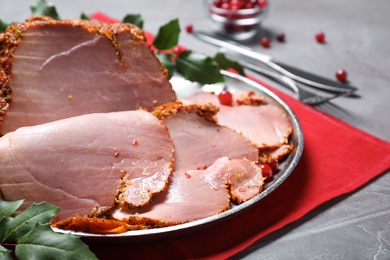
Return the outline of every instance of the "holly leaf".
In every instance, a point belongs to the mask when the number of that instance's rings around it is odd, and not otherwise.
[[[88,20],[92,20],[91,17],[90,17],[83,12],[82,14],[81,12],[80,19]]]
[[[181,73],[187,80],[194,81],[198,82],[202,84],[211,84],[219,82],[224,82],[224,78],[220,72],[220,68],[213,58],[207,56],[203,54],[190,51],[187,50],[180,54],[176,59],[176,67],[179,73]]]
[[[176,68],[175,62],[172,61],[171,56],[172,55],[160,53],[156,53],[157,58],[159,59],[163,66],[167,69],[168,73],[168,78],[170,79],[173,75]]]
[[[221,68],[226,70],[231,68],[237,71],[240,75],[245,76],[244,67],[243,69],[242,65],[235,61],[229,59],[222,53],[217,53],[214,58],[217,63]]]
[[[12,251],[0,245],[0,259],[5,260],[12,260],[11,251],[12,253]]]
[[[97,259],[95,255],[89,250],[88,246],[81,241],[79,237],[74,236],[68,233],[66,234],[60,234],[53,231],[49,224],[36,223],[36,225],[27,233],[17,241],[15,252],[17,258],[21,260],[26,259],[32,259],[31,251],[34,252],[34,259],[81,259],[85,260],[92,259]]]
[[[3,218],[8,217],[9,217],[23,204],[24,200],[12,201],[13,202],[5,201],[0,199],[0,222]]]
[[[137,26],[141,29],[143,29],[143,19],[141,15],[139,14],[129,14],[124,17],[122,21],[124,23],[129,23],[133,24]]]
[[[0,232],[0,241],[14,242],[33,228],[38,221],[48,222],[54,216],[60,211],[60,208],[47,203],[42,202],[44,203],[32,204],[24,211],[15,217],[4,217],[0,223],[1,227]]]
[[[0,20],[0,32],[1,32],[5,31],[8,26],[12,24],[10,23],[8,23],[2,20]]]
[[[166,24],[159,28],[159,30],[154,40],[153,45],[159,50],[169,50],[178,44],[179,37],[180,33],[180,28],[178,19],[175,19]]]
[[[37,0],[34,5],[31,6],[32,15],[35,16],[37,16],[42,15],[51,17],[57,20],[60,20],[59,16],[54,5],[51,3],[44,0]]]

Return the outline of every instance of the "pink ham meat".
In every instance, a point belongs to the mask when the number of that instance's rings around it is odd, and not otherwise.
[[[222,212],[230,208],[230,197],[232,197],[238,202],[242,202],[248,200],[256,195],[262,190],[263,180],[261,170],[256,164],[245,159],[237,159],[229,160],[226,156],[219,159],[207,169],[203,170],[190,170],[182,174],[174,173],[171,183],[168,190],[158,195],[152,203],[139,209],[123,210],[116,209],[112,211],[112,215],[115,219],[122,220],[133,225],[144,223],[146,227],[158,227],[174,225],[208,217]]]
[[[258,152],[248,139],[226,127],[217,125],[213,120],[213,106],[202,106],[193,105],[185,106],[178,104],[173,105],[157,109],[157,113],[162,117],[169,131],[175,146],[175,158],[174,165],[175,169],[172,175],[170,184],[167,191],[156,196],[150,204],[139,209],[121,210],[115,209],[111,215],[118,220],[124,219],[131,224],[149,223],[146,225],[170,225],[195,220],[216,214],[230,208],[230,197],[240,203],[249,199],[258,194],[262,190],[263,180],[260,168],[254,163],[258,161]],[[164,116],[167,109],[168,116]]]
[[[59,218],[70,217],[77,213],[81,216],[88,215],[99,215],[115,205],[116,199],[122,207],[140,206],[147,204],[153,196],[166,188],[168,179],[172,171],[173,147],[168,131],[156,117],[142,109],[136,111],[90,114],[71,118],[31,127],[23,127],[0,138],[0,190],[4,200],[10,200],[26,199],[25,207],[33,202],[46,201],[62,208]]]
[[[284,144],[288,144],[288,139],[292,131],[292,125],[286,114],[281,109],[276,106],[267,104],[257,104],[257,100],[255,105],[247,105],[245,101],[239,103],[235,102],[232,106],[221,105],[217,96],[213,93],[203,92],[199,92],[188,98],[188,101],[199,104],[205,104],[210,103],[217,106],[220,106],[220,110],[217,116],[218,124],[224,125],[249,138],[259,149],[266,148],[277,148]]]
[[[192,170],[209,167],[218,159],[222,157],[227,157],[230,159],[241,159],[245,158],[251,161],[258,162],[258,152],[255,146],[245,137],[236,133],[227,127],[216,124],[215,119],[215,114],[218,110],[213,106],[207,105],[203,106],[197,105],[183,105],[180,103],[171,103],[156,108],[161,119],[162,117],[165,126],[169,129],[171,137],[175,145],[175,172],[183,173],[188,170]]]
[[[176,100],[176,96],[168,80],[166,72],[145,41],[144,33],[135,26],[128,24],[111,24],[82,20],[58,21],[45,17],[35,17],[24,23],[15,24],[7,30],[5,34],[0,35],[0,69],[0,85],[2,89],[0,97],[0,135],[13,131],[22,126],[39,124],[83,114],[133,110],[140,107],[150,109],[157,105]]]

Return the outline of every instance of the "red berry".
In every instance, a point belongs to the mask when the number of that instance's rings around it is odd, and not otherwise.
[[[336,72],[336,78],[341,82],[345,82],[347,81],[347,77],[348,75],[346,70],[342,69],[338,69]]]
[[[268,158],[267,163],[272,169],[273,173],[277,173],[279,170],[279,165],[278,160],[274,159],[269,159]]]
[[[322,43],[326,42],[325,41],[325,34],[322,32],[320,32],[316,34],[315,37],[317,41],[317,42]]]
[[[283,33],[279,33],[276,37],[279,42],[285,42],[285,34]]]
[[[251,2],[247,2],[243,5],[243,9],[251,9],[255,7],[255,4]]]
[[[218,96],[218,98],[221,104],[224,105],[230,105],[228,106],[232,105],[233,99],[233,95],[227,90],[222,90]]]
[[[265,48],[269,48],[270,46],[270,38],[266,37],[264,37],[260,40],[262,41],[260,42],[263,47]]]
[[[262,172],[262,176],[267,179],[270,179],[273,175],[273,171],[270,165],[266,164],[259,164],[260,169],[261,167]]]
[[[258,0],[258,4],[260,8],[265,8],[267,5],[267,0]]]
[[[188,33],[192,33],[193,31],[193,25],[192,24],[188,24],[186,27],[187,34]]]
[[[177,56],[178,56],[183,52],[186,50],[182,47],[178,45],[172,48],[172,52]]]

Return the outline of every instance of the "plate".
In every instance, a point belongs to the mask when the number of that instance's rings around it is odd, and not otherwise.
[[[112,241],[118,241],[115,238],[121,239],[128,238],[124,241],[139,241],[143,239],[148,240],[183,234],[200,230],[218,224],[251,208],[277,188],[287,179],[298,163],[302,154],[304,141],[301,126],[296,116],[286,103],[275,94],[263,86],[249,79],[227,71],[221,71],[225,78],[225,83],[222,83],[202,86],[196,83],[190,82],[178,76],[174,76],[171,80],[172,85],[179,99],[184,99],[199,91],[213,91],[217,93],[226,86],[229,91],[233,92],[247,90],[253,91],[258,95],[264,96],[269,104],[273,104],[283,109],[290,119],[293,127],[293,132],[290,138],[290,142],[294,145],[293,151],[280,163],[279,167],[280,171],[276,174],[271,182],[266,183],[262,192],[250,200],[239,205],[235,205],[230,209],[217,215],[187,223],[169,227],[149,229],[147,230],[134,230],[119,234],[95,234],[80,232],[69,232],[75,235],[83,237],[87,239],[102,239],[106,242],[107,238],[111,238]],[[70,233],[56,228],[55,231],[62,233]]]

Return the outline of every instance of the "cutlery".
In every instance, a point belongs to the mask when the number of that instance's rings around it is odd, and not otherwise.
[[[240,45],[237,43],[226,40],[219,39],[207,33],[198,31],[194,31],[192,34],[195,38],[212,44],[221,47],[227,51],[242,55],[250,59],[260,62],[265,65],[277,72],[291,79],[306,85],[314,87],[323,90],[331,92],[342,93],[347,93],[349,94],[357,90],[357,88],[349,85],[344,85],[339,83],[310,73],[294,67],[286,65],[274,60],[271,56],[257,52],[245,46]]]
[[[246,68],[253,71],[265,76],[272,78],[282,83],[288,87],[297,95],[298,99],[304,103],[312,106],[316,106],[322,104],[338,97],[348,95],[355,91],[351,88],[350,92],[339,92],[328,96],[324,96],[313,92],[306,89],[302,87],[291,79],[283,75],[257,66],[245,61],[239,62]]]

